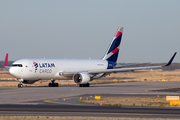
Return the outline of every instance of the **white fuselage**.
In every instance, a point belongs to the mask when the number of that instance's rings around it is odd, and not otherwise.
[[[29,80],[50,80],[52,79],[57,80],[68,79],[72,79],[72,76],[65,76],[60,74],[60,73],[65,72],[83,71],[98,70],[106,70],[108,66],[108,62],[105,60],[98,60],[86,59],[88,60],[80,59],[21,59],[16,61],[15,61],[10,68],[9,71],[11,75],[18,79]]]

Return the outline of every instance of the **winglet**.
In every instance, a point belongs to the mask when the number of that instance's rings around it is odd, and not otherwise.
[[[4,67],[7,67],[8,65],[8,53],[7,53],[5,58]]]
[[[172,61],[173,61],[175,56],[176,56],[177,52],[176,51],[170,60],[165,66],[167,66],[171,65]]]

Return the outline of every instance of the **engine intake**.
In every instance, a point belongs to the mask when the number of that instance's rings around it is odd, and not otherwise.
[[[87,84],[90,80],[91,79],[89,75],[86,73],[76,73],[73,77],[74,82],[78,84]]]

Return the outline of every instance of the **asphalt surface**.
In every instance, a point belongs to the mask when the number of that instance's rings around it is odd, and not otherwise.
[[[134,107],[127,107],[107,106],[78,106],[72,105],[74,106],[68,105],[0,105],[0,115],[7,115],[30,116],[32,115],[37,116],[84,116],[103,117],[141,117],[154,118],[158,117],[165,118],[180,118],[180,110],[177,108],[162,108]]]
[[[179,92],[180,94],[180,88],[179,87],[177,88],[168,88],[164,89],[152,90],[150,91],[157,92],[177,92],[178,93]]]
[[[76,102],[82,97],[84,99],[92,99],[95,95],[116,97],[121,96],[153,96],[180,95],[179,90],[179,86],[180,86],[179,82],[160,82],[156,81],[154,82],[139,82],[123,83],[119,83],[99,85],[93,85],[87,88],[82,88],[75,86],[57,87],[53,88],[45,87],[26,87],[22,88],[12,87],[0,87],[0,115],[15,115],[28,116],[26,115],[33,116],[31,115],[39,116],[43,115],[48,116],[96,116],[101,117],[99,116],[106,117],[136,117],[141,118],[139,117],[156,118],[180,118],[180,109],[171,107],[167,108],[151,107],[127,107],[107,106],[91,105],[83,103]]]
[[[21,104],[28,103],[33,101],[44,100],[53,99],[66,98],[83,95],[88,94],[88,95],[95,94],[93,95],[108,94],[116,94],[117,96],[123,94],[137,94],[135,95],[142,94],[152,95],[151,94],[157,95],[155,94],[162,95],[179,95],[180,93],[178,92],[155,92],[150,90],[157,90],[171,88],[179,88],[180,84],[179,82],[161,82],[155,81],[157,82],[138,82],[122,83],[118,83],[99,85],[92,85],[88,88],[84,87],[73,86],[57,87],[52,87],[50,88],[45,86],[43,87],[26,87],[22,88],[12,87],[0,87],[0,104]]]

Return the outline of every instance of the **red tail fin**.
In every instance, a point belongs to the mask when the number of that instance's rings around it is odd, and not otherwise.
[[[7,52],[5,59],[5,61],[4,66],[7,67],[8,65],[8,54]]]

